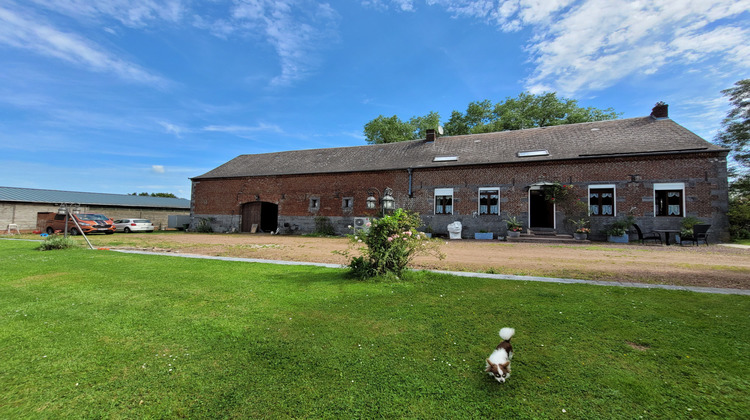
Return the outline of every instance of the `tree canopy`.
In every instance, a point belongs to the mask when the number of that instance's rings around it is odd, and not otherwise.
[[[154,193],[140,192],[142,193],[137,193],[129,194],[127,195],[140,196],[163,197],[168,198],[178,198],[177,196],[172,193]]]
[[[724,95],[729,97],[729,100],[733,107],[722,122],[722,129],[718,134],[716,138],[718,144],[731,149],[731,154],[738,167],[740,172],[747,173],[750,168],[750,79],[744,79],[735,83],[734,87],[721,91]]]
[[[601,109],[591,107],[585,108],[578,106],[577,100],[560,98],[554,92],[537,95],[523,92],[516,98],[507,97],[504,101],[494,104],[489,100],[471,102],[464,113],[454,110],[444,126],[445,135],[458,135],[520,129],[615,119],[620,115],[611,108]],[[414,116],[407,123],[395,116],[388,118],[381,115],[365,125],[364,132],[367,142],[371,144],[387,143],[424,138],[427,129],[436,129],[440,123],[440,115],[432,110],[428,115],[422,117]]]

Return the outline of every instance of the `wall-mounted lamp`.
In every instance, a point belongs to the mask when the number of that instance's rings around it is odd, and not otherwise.
[[[373,210],[377,209],[377,205],[378,201],[374,196],[375,192],[380,197],[380,201],[382,205],[383,215],[387,211],[391,211],[395,209],[395,200],[392,195],[393,193],[392,189],[387,187],[381,195],[380,191],[376,188],[373,187],[368,189],[368,197],[366,200],[366,209]]]

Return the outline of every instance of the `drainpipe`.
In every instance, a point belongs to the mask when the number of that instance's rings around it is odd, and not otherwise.
[[[413,179],[412,174],[413,169],[412,168],[408,168],[407,170],[409,175],[408,186],[408,194],[409,198],[413,198],[412,183]]]

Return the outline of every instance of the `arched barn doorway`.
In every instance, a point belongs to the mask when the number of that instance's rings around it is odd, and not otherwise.
[[[252,232],[252,225],[256,225],[256,231],[261,232],[271,232],[276,230],[278,226],[278,205],[273,203],[256,201],[242,204],[241,232]]]

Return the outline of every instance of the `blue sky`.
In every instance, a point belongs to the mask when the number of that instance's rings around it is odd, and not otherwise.
[[[561,96],[579,100],[580,105],[616,109],[624,118],[648,115],[656,101],[668,102],[672,119],[709,140],[713,138],[729,108],[720,91],[750,76],[750,0],[687,0],[626,2],[621,0],[426,0],[354,0],[323,2],[300,0],[106,0],[1,0],[0,5],[0,185],[6,186],[109,193],[166,192],[190,198],[190,178],[204,173],[239,155],[299,149],[363,145],[363,125],[380,114],[405,119],[437,110],[446,121],[452,110],[464,111],[469,102],[488,99],[495,103],[523,92],[556,91]]]

